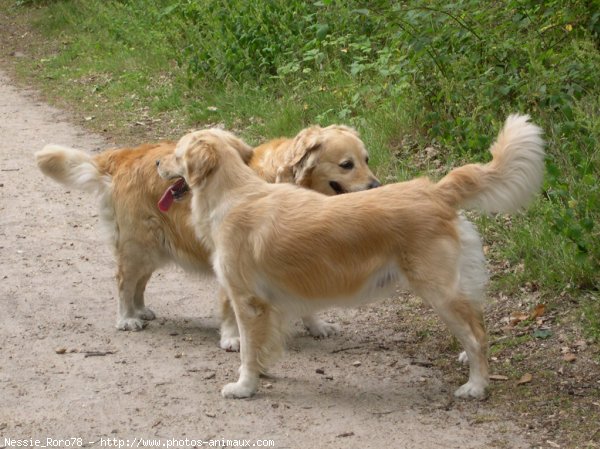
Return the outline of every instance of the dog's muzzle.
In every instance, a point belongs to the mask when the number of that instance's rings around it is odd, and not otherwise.
[[[371,183],[368,184],[367,189],[371,189],[380,187],[381,185],[381,184],[378,180],[374,179]]]
[[[338,182],[334,181],[330,181],[329,184],[336,194],[341,194],[346,193],[346,191]]]

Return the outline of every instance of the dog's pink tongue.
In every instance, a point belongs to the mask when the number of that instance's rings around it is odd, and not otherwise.
[[[172,190],[172,186],[169,186],[165,191],[162,196],[158,202],[158,208],[163,212],[167,212],[173,203],[174,202],[174,198]]]

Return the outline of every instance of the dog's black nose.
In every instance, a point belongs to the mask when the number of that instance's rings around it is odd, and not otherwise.
[[[381,186],[381,183],[377,180],[373,180],[368,186],[369,190],[370,189],[376,188]]]
[[[155,161],[157,168],[160,164],[160,160],[157,160]]]

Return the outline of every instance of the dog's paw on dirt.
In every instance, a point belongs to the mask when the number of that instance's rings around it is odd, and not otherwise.
[[[486,396],[486,384],[484,383],[470,381],[460,387],[455,391],[454,396],[459,398],[466,399],[474,398],[475,399],[484,399]]]
[[[119,320],[116,326],[118,330],[127,331],[141,331],[147,326],[148,322],[138,318],[124,318]]]
[[[306,328],[311,336],[318,338],[325,338],[340,333],[341,328],[338,324],[332,323],[328,323],[318,318],[312,317],[307,318],[303,318],[303,323]]]
[[[254,395],[256,391],[256,387],[245,383],[235,382],[237,383],[230,383],[224,386],[221,392],[224,398],[232,398],[237,399],[246,398],[250,397]]]
[[[139,318],[143,320],[154,320],[156,317],[155,313],[150,309],[145,307],[144,308],[138,311],[136,311],[136,315],[138,319]]]
[[[222,337],[220,340],[220,347],[226,351],[229,352],[239,352],[240,350],[240,337],[238,336],[236,337]]]

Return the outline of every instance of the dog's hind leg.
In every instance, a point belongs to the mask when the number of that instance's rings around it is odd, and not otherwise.
[[[147,284],[149,280],[152,275],[152,271],[140,277],[136,285],[134,300],[135,314],[140,318],[144,320],[154,320],[156,317],[155,313],[150,309],[145,306],[144,292]]]
[[[469,378],[468,382],[455,391],[455,396],[464,398],[468,397],[481,398],[485,396],[489,380],[487,353],[487,337],[484,325],[483,314],[478,304],[465,299],[460,298],[444,305],[451,312],[444,316],[444,320],[462,344],[469,360]],[[446,313],[445,309],[442,313]]]
[[[118,268],[117,277],[119,300],[117,329],[122,330],[138,331],[143,329],[148,324],[145,320],[155,318],[154,312],[144,306],[144,293],[145,287],[153,271],[150,267],[146,266],[143,263],[127,262],[120,259]]]
[[[219,289],[219,299],[221,307],[220,343],[220,347],[230,352],[236,352],[240,350],[240,336],[235,314],[231,302],[224,289]]]
[[[282,327],[287,320],[268,303],[256,297],[237,298],[232,297],[236,317],[240,334],[240,351],[241,363],[238,382],[226,384],[221,391],[224,398],[246,398],[254,395],[257,389],[260,374],[264,372],[269,362],[281,352],[283,345]]]
[[[487,338],[483,318],[483,299],[487,274],[478,234],[469,222],[461,218],[458,224],[460,242],[441,239],[433,242],[428,252],[423,251],[418,264],[413,266],[409,273],[409,281],[415,292],[432,306],[463,346],[469,363],[469,381],[454,392],[455,396],[465,398],[470,397],[481,398],[485,396],[489,380],[487,354]]]
[[[481,239],[475,227],[461,213],[458,218],[458,226],[461,249],[459,260],[459,270],[460,274],[459,289],[472,301],[476,303],[475,307],[480,307],[485,298],[485,291],[488,280],[485,257],[483,252]],[[464,364],[468,364],[469,360],[466,350],[459,354],[458,361]]]
[[[455,396],[463,398],[484,398],[489,381],[487,354],[487,339],[483,319],[483,314],[479,303],[470,300],[463,295],[458,295],[445,300],[426,298],[462,345],[468,358],[469,368],[469,381],[454,392]]]

